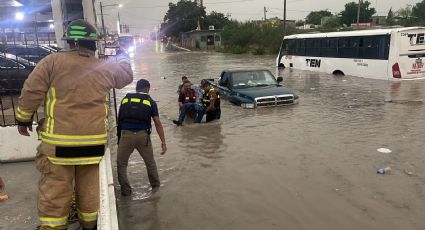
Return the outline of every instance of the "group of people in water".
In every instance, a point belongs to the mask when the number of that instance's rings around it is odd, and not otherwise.
[[[190,82],[186,76],[182,76],[182,84],[178,86],[177,92],[179,95],[178,99],[180,111],[178,120],[173,120],[173,123],[178,126],[182,126],[184,121],[187,114],[192,113],[194,114],[194,123],[200,123],[203,119],[204,115],[206,115],[206,122],[210,122],[217,119],[220,119],[221,114],[220,101],[220,97],[218,91],[212,86],[208,80],[202,80],[200,88]]]

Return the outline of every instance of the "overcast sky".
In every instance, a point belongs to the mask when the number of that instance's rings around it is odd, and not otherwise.
[[[105,0],[101,2],[104,4],[122,3],[124,7],[120,8],[121,23],[129,24],[133,33],[148,33],[161,23],[165,14],[168,9],[168,3],[172,2],[176,4],[177,0],[121,0]],[[283,4],[284,0],[204,0],[204,5],[208,13],[215,11],[226,14],[230,14],[230,18],[242,21],[249,20],[259,20],[264,18],[264,7],[268,9],[267,18],[276,17],[283,18]],[[327,9],[335,13],[339,12],[344,9],[344,5],[349,2],[358,0],[287,0],[287,18],[297,20],[304,19],[310,11],[324,10]],[[423,0],[368,0],[376,8],[379,15],[386,15],[391,7],[396,10],[409,4],[414,5]],[[112,7],[104,8],[106,24],[110,27],[116,28],[117,10]]]

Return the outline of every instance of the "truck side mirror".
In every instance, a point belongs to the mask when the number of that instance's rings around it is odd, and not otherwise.
[[[284,80],[283,79],[282,77],[278,77],[277,80],[278,83],[280,83]]]

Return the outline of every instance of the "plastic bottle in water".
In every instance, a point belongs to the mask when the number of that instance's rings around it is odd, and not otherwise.
[[[391,169],[390,167],[384,167],[386,168],[381,168],[377,170],[377,173],[380,174],[386,174],[390,173]]]

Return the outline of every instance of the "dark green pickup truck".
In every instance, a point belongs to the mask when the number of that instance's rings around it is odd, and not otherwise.
[[[221,98],[227,99],[234,104],[246,108],[253,108],[277,106],[290,105],[297,103],[298,97],[293,91],[279,84],[283,80],[281,76],[276,79],[270,71],[262,69],[248,70],[243,69],[239,70],[223,70],[218,80],[209,79],[210,83],[219,90]]]

